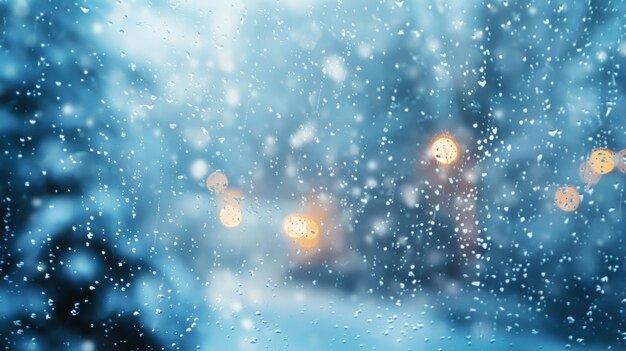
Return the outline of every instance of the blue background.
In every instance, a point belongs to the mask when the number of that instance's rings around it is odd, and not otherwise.
[[[588,189],[579,178],[579,168],[593,149],[603,147],[616,151],[626,148],[624,89],[626,8],[623,2],[393,1],[77,1],[13,1],[0,1],[2,36],[0,46],[0,189],[3,226],[0,257],[0,339],[5,350],[253,350],[257,349],[444,350],[618,349],[624,346],[626,313],[624,175],[616,170]],[[220,169],[244,196],[242,225],[230,230],[219,224],[216,197],[205,188],[205,176]],[[318,248],[300,251],[280,233],[282,218],[293,212],[315,213],[323,229]],[[462,154],[453,166],[436,165],[429,150],[434,137],[446,131],[457,140]],[[554,190],[568,183],[581,193],[581,206],[573,213],[560,212],[553,202]]]

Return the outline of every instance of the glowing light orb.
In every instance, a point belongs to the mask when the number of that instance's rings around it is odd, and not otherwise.
[[[315,220],[308,216],[301,214],[291,214],[286,217],[283,222],[283,231],[287,237],[294,239],[295,243],[302,248],[307,249],[316,247],[319,241],[320,231],[320,226]]]
[[[225,191],[228,186],[228,179],[221,171],[217,171],[212,173],[207,177],[206,182],[206,186],[209,191],[219,194]]]
[[[307,225],[307,221],[305,217],[297,214],[291,214],[286,217],[283,221],[282,227],[284,234],[293,239],[301,237],[305,234]]]
[[[319,235],[315,236],[306,235],[295,240],[296,243],[300,248],[305,249],[310,249],[314,248],[318,245],[319,241]]]
[[[601,149],[596,149],[592,152],[588,161],[590,164],[591,168],[594,173],[602,175],[610,172],[614,169],[615,165],[613,158],[613,153],[611,150],[600,148]]]
[[[626,149],[622,149],[622,150],[616,153],[617,161],[617,166],[618,170],[622,173],[626,173]]]
[[[579,171],[579,175],[581,179],[587,186],[594,185],[598,183],[601,177],[601,175],[594,172],[589,161],[586,161],[581,164]]]
[[[291,214],[286,217],[283,222],[283,230],[285,234],[289,237],[294,239],[302,237],[306,235],[313,236],[319,235],[320,230],[318,225],[316,221],[309,217],[305,215],[299,214]]]
[[[570,186],[565,185],[557,190],[554,196],[557,207],[562,210],[566,212],[570,212],[574,211],[578,208],[580,201],[579,194],[577,190]]]
[[[458,147],[456,141],[451,136],[446,134],[442,134],[436,138],[431,147],[432,154],[436,161],[441,164],[450,164],[454,162],[457,158],[459,153]]]
[[[239,207],[231,206],[226,205],[222,207],[219,213],[219,217],[220,221],[225,227],[230,228],[237,227],[241,223],[242,219],[242,212]]]

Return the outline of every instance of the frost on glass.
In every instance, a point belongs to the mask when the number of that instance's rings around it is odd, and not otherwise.
[[[626,175],[625,39],[626,5],[619,2],[399,1],[202,1],[198,0],[136,1],[15,1],[1,2],[0,79],[0,213],[3,223],[0,251],[0,344],[4,350],[503,350],[620,349],[626,347],[626,256],[624,215]]]

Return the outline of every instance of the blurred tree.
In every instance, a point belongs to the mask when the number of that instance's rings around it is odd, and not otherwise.
[[[2,343],[7,350],[27,350],[33,344],[47,350],[86,350],[83,345],[91,343],[101,349],[149,350],[160,349],[162,344],[130,313],[142,307],[139,301],[133,300],[117,312],[106,308],[110,301],[110,288],[124,290],[143,271],[148,274],[150,263],[116,253],[116,237],[131,218],[129,206],[120,202],[125,190],[119,188],[133,180],[122,177],[117,160],[121,157],[114,146],[120,134],[119,122],[103,97],[107,74],[118,63],[104,52],[90,34],[91,24],[104,22],[100,15],[106,2],[90,3],[88,8],[71,2],[43,1],[38,2],[4,1],[0,5],[2,35],[0,41],[0,139],[2,146],[0,174],[1,213],[3,220],[3,228],[0,273],[4,281],[0,297],[2,304]]]

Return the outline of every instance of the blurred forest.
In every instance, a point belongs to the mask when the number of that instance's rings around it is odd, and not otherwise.
[[[394,1],[166,1],[15,1],[1,1],[0,71],[0,188],[3,229],[0,251],[0,337],[4,350],[88,350],[295,349],[416,349],[439,346],[454,350],[477,343],[478,349],[519,349],[544,343],[545,348],[618,349],[626,344],[626,228],[623,217],[625,177],[617,169],[587,188],[578,171],[594,148],[626,149],[626,79],[626,4],[620,2]],[[228,175],[229,187],[244,194],[242,225],[228,229],[219,223],[219,198],[206,189],[205,178],[216,170]],[[281,235],[282,218],[293,212],[307,212],[320,221],[321,235],[317,247],[303,251]],[[429,146],[441,132],[453,136],[460,146],[460,158],[451,167],[433,162]],[[561,212],[554,204],[554,191],[566,183],[579,189],[581,205],[574,213]]]

